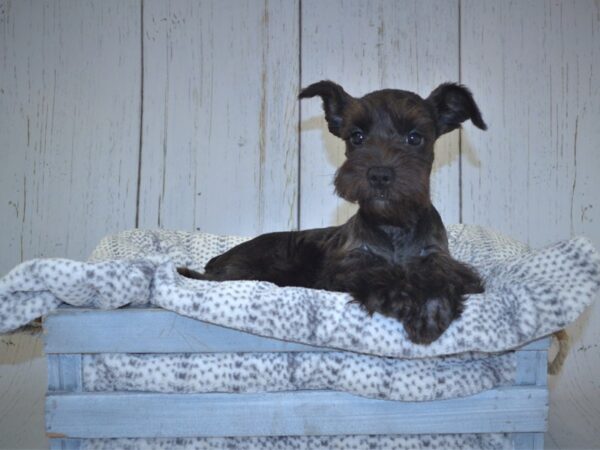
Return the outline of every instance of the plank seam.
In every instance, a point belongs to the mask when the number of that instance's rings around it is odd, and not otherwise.
[[[297,94],[296,99],[298,103],[298,129],[297,127],[298,139],[297,180],[297,191],[296,195],[297,207],[295,228],[299,231],[301,224],[301,214],[302,170],[302,133],[302,104],[300,99]],[[298,79],[299,81],[298,86],[301,90],[303,81],[302,76],[302,48],[303,44],[302,39],[302,0],[298,0]]]
[[[140,95],[139,118],[139,136],[138,159],[138,164],[136,200],[135,228],[139,228],[140,212],[141,179],[142,163],[143,135],[144,101],[144,19],[144,0],[140,0]]]
[[[461,126],[458,132],[458,173],[459,195],[459,223],[463,223],[463,182],[462,178],[463,174],[463,131]],[[458,82],[462,85],[462,19],[461,15],[462,9],[462,0],[458,0],[458,73]]]

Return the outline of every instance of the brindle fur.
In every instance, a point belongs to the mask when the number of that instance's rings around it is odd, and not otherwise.
[[[330,81],[321,81],[301,90],[300,98],[321,96],[329,131],[346,142],[346,159],[335,175],[335,191],[340,197],[359,204],[358,213],[342,226],[300,231],[263,234],[209,261],[203,274],[183,268],[178,269],[181,274],[193,278],[213,280],[264,280],[283,286],[298,286],[347,292],[371,314],[379,313],[401,320],[409,338],[416,343],[428,344],[438,338],[461,313],[465,294],[483,292],[483,283],[474,269],[450,257],[445,227],[430,199],[430,175],[434,158],[434,143],[439,136],[455,129],[468,119],[483,130],[486,126],[470,92],[463,86],[451,83],[442,84],[425,99],[411,92],[390,89],[373,92],[361,98],[353,98],[340,86]]]

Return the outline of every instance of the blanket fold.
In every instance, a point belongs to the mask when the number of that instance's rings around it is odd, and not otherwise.
[[[87,263],[61,259],[39,259],[22,263],[0,280],[0,332],[7,332],[54,310],[61,304],[108,309],[129,305],[152,304],[192,318],[268,337],[338,349],[334,352],[302,352],[294,354],[150,355],[87,355],[84,362],[85,382],[88,390],[155,390],[161,392],[226,392],[301,389],[339,389],[370,397],[403,400],[428,400],[468,395],[514,381],[516,363],[512,349],[558,330],[576,319],[591,302],[600,285],[600,257],[588,239],[575,238],[538,250],[533,250],[500,234],[475,226],[458,225],[448,227],[450,249],[454,257],[475,266],[485,280],[487,292],[467,298],[464,312],[438,340],[425,347],[408,341],[401,322],[376,314],[371,318],[344,293],[293,287],[281,288],[267,282],[251,281],[215,282],[183,278],[174,270],[178,265],[200,270],[210,258],[241,242],[244,238],[159,230],[155,231],[133,230],[104,238]],[[204,378],[196,375],[210,365],[217,368],[220,377]],[[169,369],[161,381],[149,375],[157,364]]]
[[[41,259],[28,261],[18,266],[0,281],[0,332],[7,332],[53,310],[61,303],[108,309],[129,305],[149,303],[197,319],[269,337],[381,356],[415,358],[454,354],[472,351],[496,352],[510,349],[558,330],[574,320],[591,302],[600,284],[600,257],[587,238],[575,238],[538,250],[533,250],[500,234],[476,226],[456,225],[448,228],[451,251],[455,257],[475,266],[485,279],[486,293],[468,297],[463,315],[436,341],[427,347],[407,341],[402,325],[395,320],[375,314],[371,319],[358,305],[349,303],[348,294],[293,287],[280,288],[267,282],[249,281],[212,282],[186,279],[176,274],[175,267],[181,265],[201,269],[208,259],[243,241],[243,238],[184,232],[131,230],[103,239],[88,263],[61,259]]]
[[[354,450],[373,449],[402,449],[411,450],[418,449],[439,450],[457,449],[466,450],[501,450],[514,448],[509,434],[436,434],[434,435],[397,435],[383,436],[379,435],[355,436],[291,436],[208,438],[172,438],[136,439],[88,439],[83,442],[82,450],[112,450],[116,448],[126,450],[253,450],[259,449],[264,450],[333,450],[350,449]]]
[[[295,352],[291,353],[205,353],[160,355],[154,354],[97,354],[85,355],[83,361],[83,390],[91,392],[134,391],[173,393],[240,392],[248,393],[305,390],[330,390],[343,391],[372,398],[407,401],[425,401],[447,399],[470,395],[513,382],[516,365],[514,354],[508,353],[491,355],[481,354],[467,354],[451,357],[420,359],[403,359],[385,358],[341,352]]]

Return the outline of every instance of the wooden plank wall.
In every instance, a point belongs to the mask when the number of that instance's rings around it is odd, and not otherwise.
[[[0,1],[0,59],[1,63],[0,120],[1,151],[0,178],[0,227],[4,235],[0,242],[0,273],[5,273],[19,261],[39,256],[65,256],[84,258],[98,239],[107,232],[135,226],[136,177],[139,139],[140,81],[139,49],[140,29],[139,5],[131,1],[26,1]]]
[[[326,77],[339,82],[354,96],[382,87],[399,87],[427,95],[440,81],[459,80],[471,88],[491,129],[484,133],[470,125],[443,138],[437,145],[432,194],[446,222],[483,223],[538,247],[575,234],[588,235],[600,249],[600,151],[600,4],[595,0],[535,1],[485,0],[328,0],[226,0],[222,1],[160,0],[0,0],[0,253],[0,275],[24,259],[58,256],[84,259],[104,234],[132,227],[161,227],[243,234],[341,223],[354,209],[333,196],[331,178],[343,155],[342,144],[326,132],[318,100],[296,101],[299,87]],[[599,302],[570,329],[574,344],[562,374],[550,378],[552,402],[547,446],[593,448],[600,439],[600,391],[595,374],[600,370]],[[30,448],[35,439],[43,443],[42,431],[16,432],[8,411],[19,405],[23,414],[41,414],[41,400],[20,396],[33,382],[31,368],[12,364],[25,358],[34,364],[37,383],[45,384],[40,355],[32,360],[28,344],[14,345],[2,337],[0,351],[7,366],[0,366],[0,447]],[[15,376],[15,370],[30,371],[30,378]]]
[[[480,133],[468,124],[463,135],[462,196],[462,221],[493,227],[537,247],[575,235],[589,236],[600,250],[600,127],[600,3],[591,1],[523,2],[463,0],[461,4],[461,77],[480,97],[480,105],[490,126],[488,133]],[[572,347],[564,368],[558,376],[550,377],[551,403],[546,448],[598,448],[600,441],[600,388],[597,375],[600,369],[600,303],[597,298],[595,305],[568,330],[572,340]]]
[[[224,234],[256,234],[266,230],[289,229],[296,226],[298,177],[298,104],[296,97],[299,89],[298,26],[298,1],[274,2],[247,0],[165,2],[152,0],[143,2],[143,115],[138,215],[140,228],[158,227],[205,231]]]
[[[459,79],[458,0],[410,1],[397,2],[382,0],[365,2],[360,0],[323,2],[318,0],[303,0],[302,5],[301,78],[303,86],[327,77],[341,84],[351,95],[360,96],[378,88],[395,87],[415,91],[426,97],[440,82]],[[300,228],[319,227],[342,223],[354,213],[355,207],[333,195],[332,176],[344,158],[344,147],[342,141],[329,134],[323,118],[320,99],[304,100],[301,107],[302,115],[300,207]],[[443,137],[436,148],[436,162],[432,184],[433,195],[445,222],[454,223],[459,222],[459,195],[458,132]]]

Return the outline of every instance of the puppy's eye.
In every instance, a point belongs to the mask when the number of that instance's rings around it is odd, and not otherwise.
[[[407,135],[406,140],[407,143],[412,146],[416,146],[420,145],[423,141],[423,137],[418,133],[416,132],[412,132]]]
[[[359,146],[363,143],[365,139],[365,135],[361,132],[360,131],[356,131],[351,134],[350,138],[350,142],[355,146]]]

